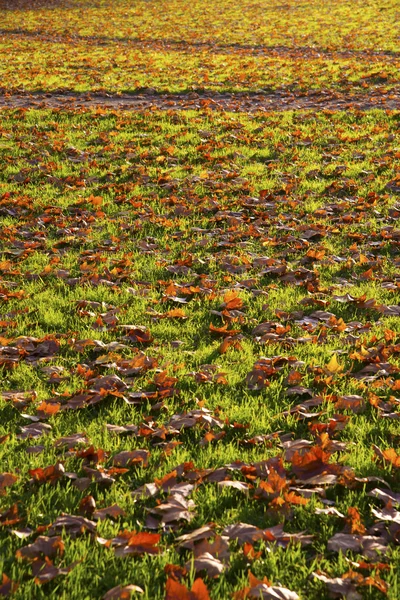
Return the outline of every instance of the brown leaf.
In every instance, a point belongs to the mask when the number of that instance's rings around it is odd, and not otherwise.
[[[118,585],[109,590],[102,598],[102,600],[128,600],[133,593],[144,593],[143,589],[136,585],[130,584],[131,585],[124,586]]]
[[[265,576],[263,580],[258,579],[249,571],[248,575],[249,577],[249,586],[238,592],[234,595],[234,600],[241,600],[248,598],[274,600],[300,600],[300,597],[295,593],[286,588],[272,585]]]
[[[18,504],[14,503],[9,509],[0,514],[0,526],[9,526],[14,525],[22,520],[19,516],[18,508]]]
[[[328,542],[328,550],[337,552],[341,551],[345,552],[349,550],[355,552],[362,554],[372,559],[375,559],[378,553],[385,553],[387,550],[387,545],[384,539],[382,538],[372,536],[358,535],[343,533],[336,533]]]
[[[395,510],[389,503],[383,510],[372,509],[371,511],[374,516],[383,521],[387,521],[395,523],[400,525],[400,511]]]
[[[13,406],[19,410],[23,409],[35,400],[37,396],[37,392],[32,390],[27,391],[7,391],[1,392],[1,396],[4,400],[12,402]]]
[[[210,578],[218,577],[225,569],[225,566],[219,559],[215,558],[211,553],[206,552],[193,560],[193,565],[196,573],[201,573],[199,572],[205,571]],[[192,561],[188,561],[185,565],[185,567],[189,572],[191,569]]]
[[[58,553],[61,557],[64,552],[64,544],[60,536],[54,536],[50,537],[40,536],[31,544],[20,548],[16,553],[16,557],[19,558],[33,560],[37,558],[54,558]]]
[[[246,378],[246,382],[248,389],[255,391],[261,390],[270,385],[270,378],[278,372],[278,368],[277,366],[278,362],[276,359],[276,357],[270,359],[266,358],[261,358],[255,363],[251,372],[249,372]]]
[[[332,578],[328,577],[322,573],[318,572],[312,573],[313,577],[326,584],[329,591],[331,597],[336,598],[347,598],[350,600],[362,600],[362,595],[358,592],[355,583],[350,579],[344,579],[340,577]]]
[[[374,488],[374,489],[367,493],[367,495],[381,500],[386,505],[390,503],[396,504],[400,505],[400,494],[392,491],[388,489],[382,490],[378,488]]]
[[[123,467],[135,465],[139,465],[143,467],[147,467],[148,463],[149,451],[144,449],[140,449],[132,451],[125,451],[115,454],[112,460],[114,466]]]
[[[92,445],[85,449],[75,451],[75,457],[83,459],[83,464],[85,465],[93,463],[95,464],[100,463],[104,463],[109,455],[101,448],[97,449]]]
[[[77,433],[59,438],[53,443],[56,448],[65,448],[69,450],[79,444],[86,444],[90,443],[88,439],[84,433]]]
[[[256,560],[262,556],[262,551],[255,551],[254,547],[251,543],[247,542],[243,545],[243,553],[247,560]]]
[[[331,579],[327,577],[322,573],[318,572],[313,574],[314,577],[327,584],[328,589],[332,597],[337,598],[347,598],[350,600],[361,600],[364,596],[357,591],[357,588],[362,587],[375,587],[382,593],[386,594],[389,588],[388,584],[377,575],[364,577],[363,575],[355,571],[350,570],[341,577]]]
[[[188,549],[193,549],[196,542],[216,536],[214,529],[208,525],[206,525],[191,532],[187,534],[182,535],[176,538],[176,543],[177,541],[180,547]]]
[[[90,495],[88,495],[83,498],[80,502],[79,507],[79,513],[84,516],[89,517],[91,517],[96,508],[96,503],[94,498]]]
[[[43,423],[33,423],[26,426],[21,427],[21,433],[17,434],[17,439],[28,439],[33,438],[35,439],[48,434],[52,432],[52,428],[49,424]]]
[[[49,526],[48,534],[51,536],[55,535],[64,531],[70,536],[74,538],[87,532],[90,533],[95,533],[96,529],[96,523],[82,516],[69,515],[63,513]]]
[[[249,483],[239,481],[235,480],[225,480],[217,482],[217,485],[221,488],[233,488],[241,492],[247,493],[249,490],[251,486]]]
[[[199,541],[195,544],[193,549],[194,555],[197,558],[201,556],[206,553],[218,558],[224,561],[228,560],[230,555],[228,542],[228,538],[218,535],[213,538],[211,542],[207,539],[203,539]]]
[[[222,536],[225,536],[232,540],[238,540],[239,544],[249,543],[254,541],[256,535],[261,534],[262,530],[255,526],[250,524],[244,523],[239,523],[227,526],[226,526],[222,532]]]
[[[121,325],[118,326],[124,330],[126,334],[123,339],[129,343],[138,344],[150,344],[153,340],[153,338],[149,331],[146,327],[131,325]]]
[[[44,419],[46,419],[58,413],[61,407],[61,403],[48,403],[44,401],[43,401],[37,406],[36,410],[36,414],[39,418]]]
[[[324,451],[321,446],[314,446],[301,455],[297,450],[294,454],[291,461],[292,463],[292,469],[298,479],[305,481],[312,479],[317,480],[324,475],[338,475],[345,471],[345,468],[338,464],[333,464],[328,462],[330,458],[330,453]]]
[[[168,311],[163,315],[165,318],[178,319],[186,319],[188,318],[184,310],[180,308],[175,308]]]
[[[335,403],[335,409],[338,410],[342,409],[346,410],[350,410],[357,414],[362,413],[365,409],[365,400],[361,396],[355,395],[346,395],[342,396],[339,396]]]
[[[182,580],[187,574],[187,570],[179,565],[170,564],[166,564],[164,568],[164,572],[171,578],[177,581],[182,581]]]
[[[59,575],[66,575],[76,566],[77,562],[74,563],[64,568],[59,568],[54,566],[50,559],[46,558],[44,561],[38,558],[33,561],[32,566],[32,572],[34,576],[36,584],[44,584],[52,580]]]
[[[183,520],[190,522],[194,517],[194,513],[188,510],[194,506],[194,502],[190,500],[186,500],[182,495],[176,494],[168,497],[166,502],[160,504],[153,509],[149,509],[149,513],[161,517],[160,525],[171,524]]]
[[[248,597],[257,600],[260,598],[267,600],[300,600],[298,594],[286,588],[278,586],[269,586],[266,584],[261,583],[254,587],[249,590]]]
[[[113,506],[106,507],[102,509],[95,510],[92,515],[92,518],[96,520],[104,520],[108,516],[114,519],[121,517],[126,515],[125,511],[116,504],[111,505]]]
[[[0,586],[0,597],[7,597],[12,594],[17,590],[18,586],[18,584],[14,582],[4,573],[2,575],[2,582]]]
[[[4,473],[0,473],[0,495],[5,495],[6,491],[6,488],[11,486],[18,480],[18,476],[6,472]]]

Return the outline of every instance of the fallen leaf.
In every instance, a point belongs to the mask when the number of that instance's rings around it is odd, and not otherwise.
[[[102,598],[102,600],[128,600],[133,593],[144,593],[143,589],[136,585],[131,584],[126,586],[118,585],[109,590]]]
[[[165,600],[211,600],[206,586],[204,582],[201,578],[197,578],[194,582],[191,591],[183,584],[170,577],[166,581],[166,591]]]

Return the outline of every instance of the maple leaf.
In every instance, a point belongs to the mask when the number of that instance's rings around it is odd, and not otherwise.
[[[35,439],[47,434],[51,433],[52,429],[51,425],[46,423],[34,422],[34,423],[21,427],[21,433],[17,434],[18,439],[26,439],[33,438]]]
[[[197,578],[194,582],[190,591],[184,584],[183,584],[170,577],[167,579],[165,591],[166,591],[165,600],[211,600],[206,586],[204,582],[201,578]]]

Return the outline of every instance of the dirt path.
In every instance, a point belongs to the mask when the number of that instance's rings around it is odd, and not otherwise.
[[[319,91],[311,91],[302,94],[283,91],[271,93],[220,93],[215,92],[163,94],[151,89],[144,90],[140,93],[118,95],[89,93],[32,93],[8,94],[3,92],[0,96],[0,107],[15,108],[54,108],[58,109],[101,108],[105,109],[142,111],[155,109],[168,110],[202,109],[207,108],[226,111],[245,112],[295,110],[368,110],[375,109],[400,110],[400,87],[389,91],[377,88],[364,93],[345,94],[331,90]]]

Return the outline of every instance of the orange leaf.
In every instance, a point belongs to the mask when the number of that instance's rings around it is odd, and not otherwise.
[[[100,196],[98,196],[90,195],[87,199],[87,201],[93,205],[94,207],[98,207],[102,206],[103,200],[104,199]]]
[[[382,452],[383,458],[387,461],[391,463],[394,467],[399,468],[400,468],[400,457],[393,448],[389,448],[391,449],[383,450]]]
[[[169,310],[165,313],[165,317],[168,318],[176,318],[185,319],[188,317],[187,316],[183,309],[177,308]]]
[[[60,410],[61,404],[59,403],[47,403],[43,401],[37,406],[37,411],[41,413],[45,416],[50,416],[55,414]]]
[[[196,579],[190,591],[184,584],[182,584],[171,577],[167,579],[166,588],[166,593],[165,600],[211,600],[206,586],[201,578]]]
[[[243,301],[235,290],[230,290],[225,293],[224,298],[224,308],[228,310],[236,309],[240,309],[243,305]]]

